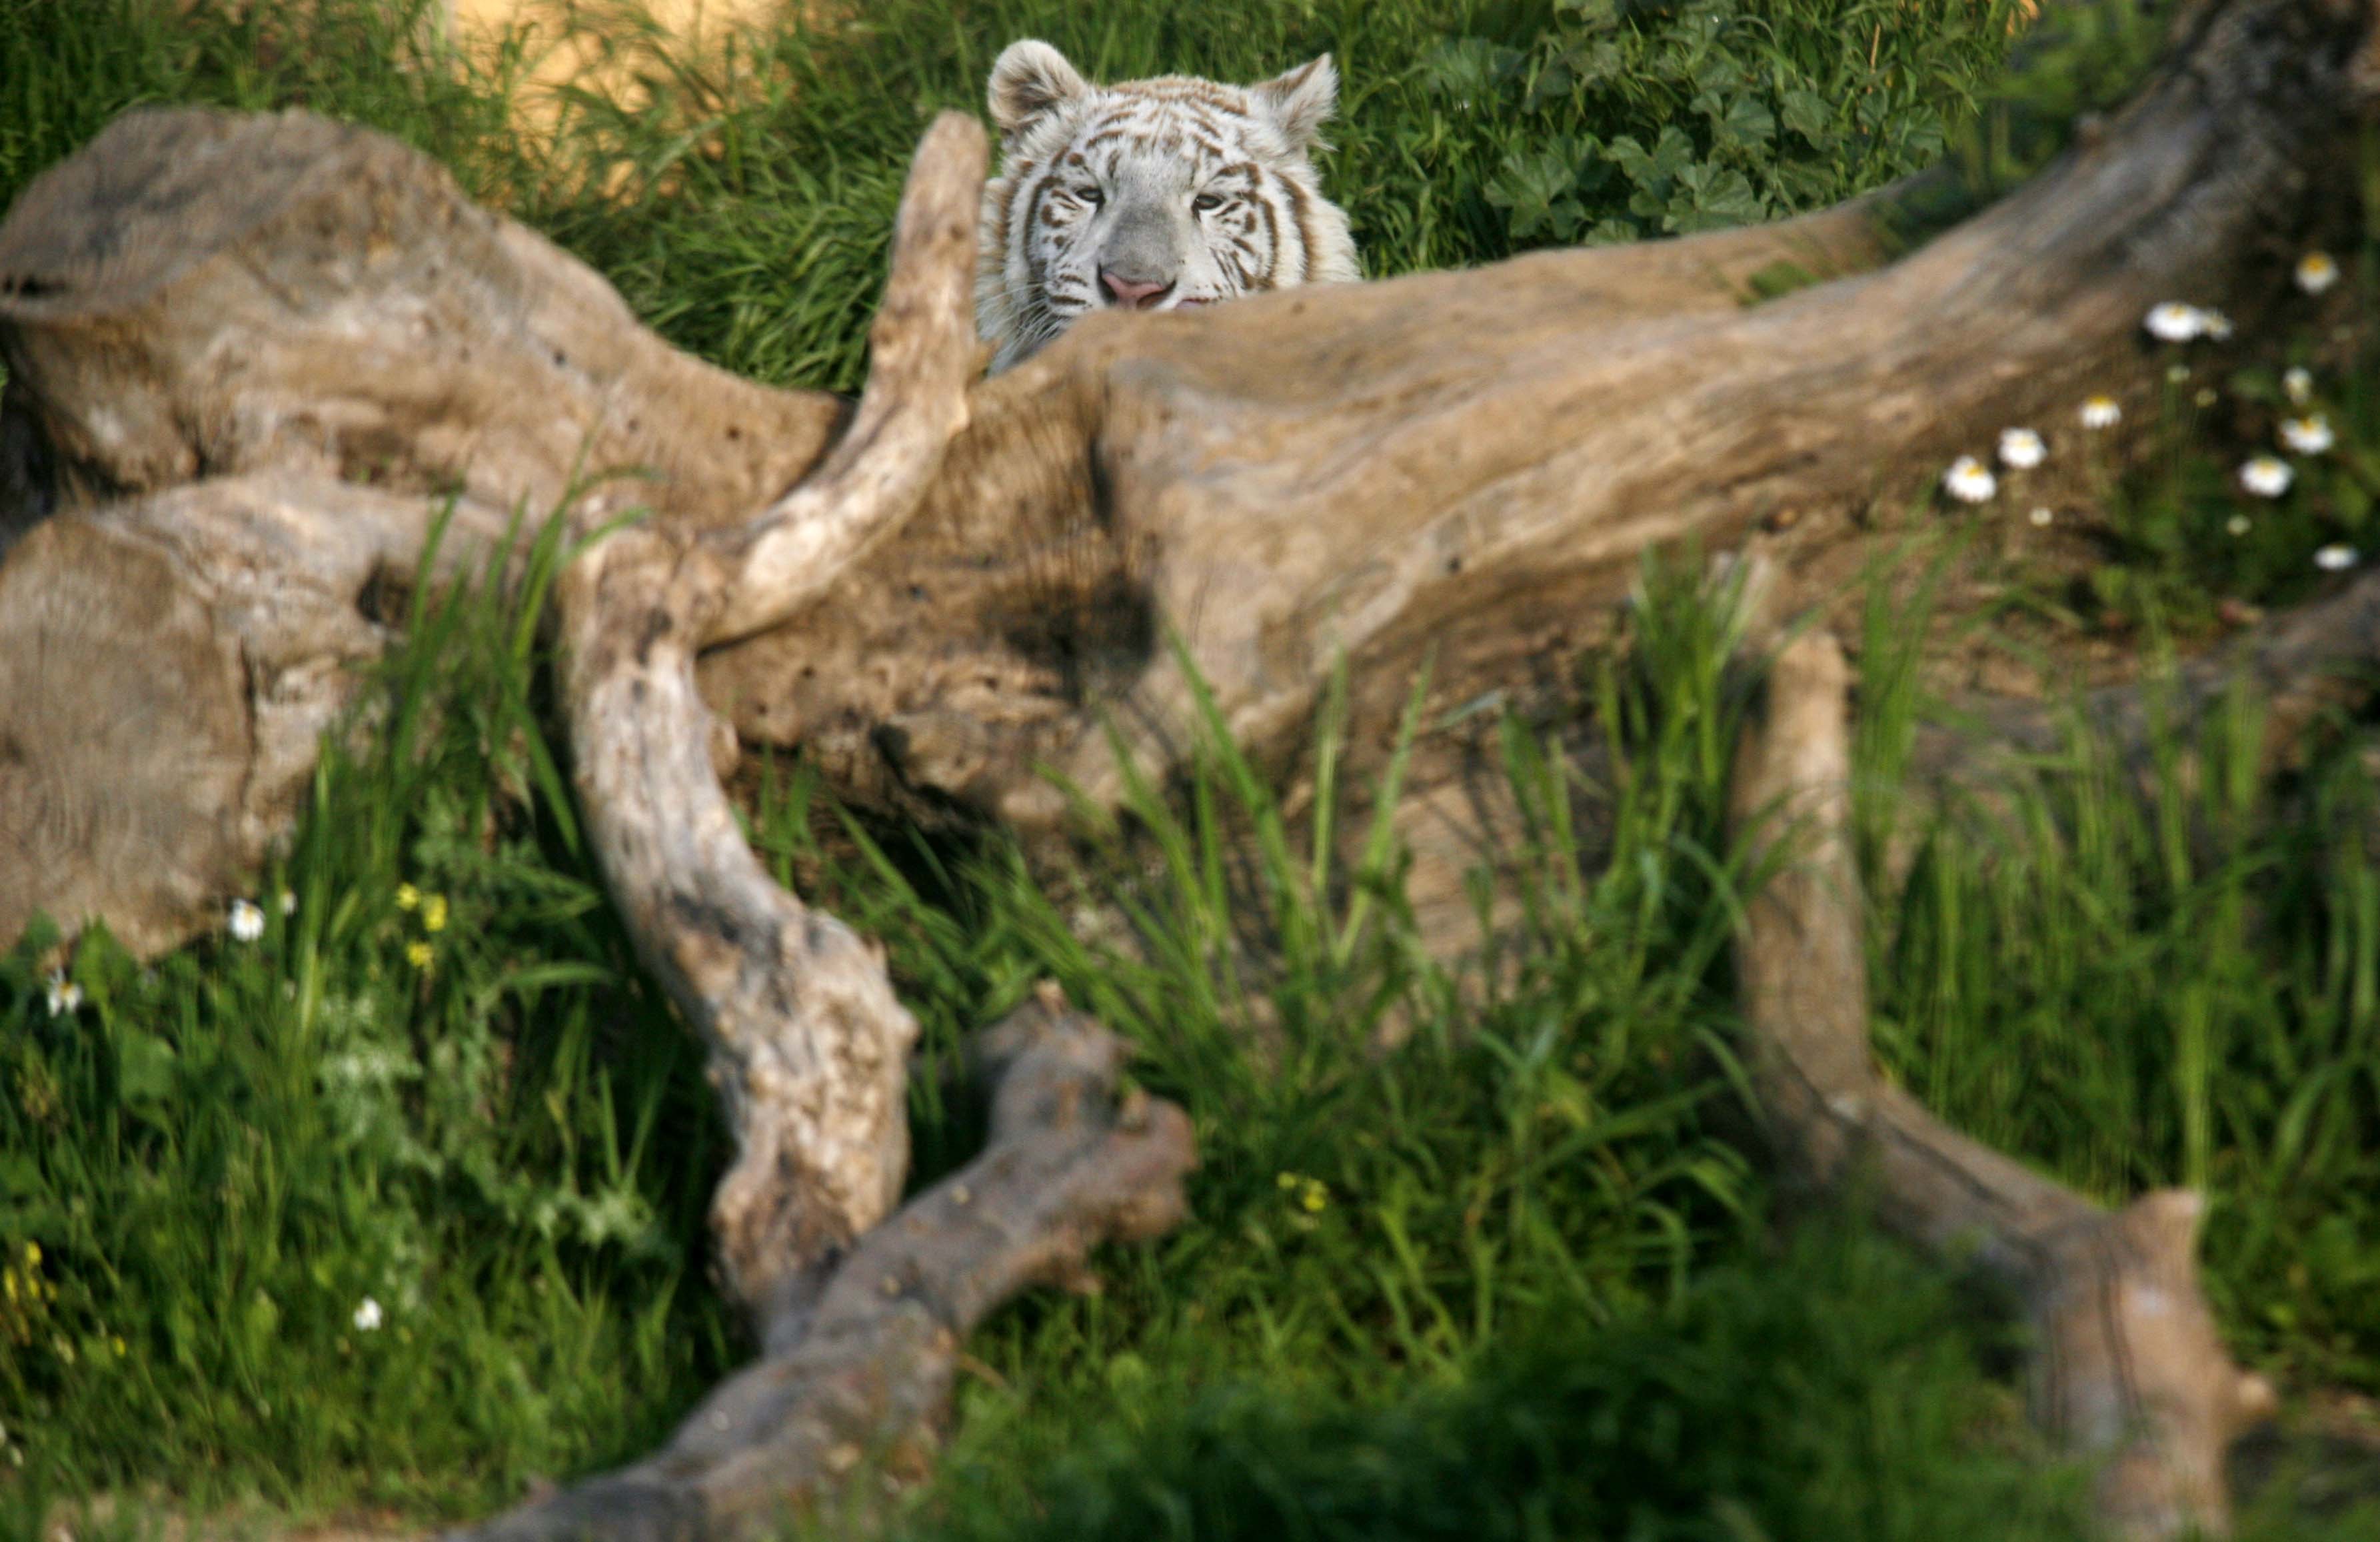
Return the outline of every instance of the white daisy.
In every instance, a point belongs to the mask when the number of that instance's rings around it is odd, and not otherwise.
[[[53,970],[47,978],[46,1003],[50,1016],[63,1016],[77,1011],[83,1002],[83,993],[79,986],[67,980],[63,970]]]
[[[2104,394],[2096,394],[2085,399],[2079,411],[2080,421],[2086,430],[2099,431],[2113,427],[2122,419],[2122,409],[2116,397]]]
[[[2168,382],[2177,385],[2187,382],[2191,377],[2191,371],[2188,365],[2177,362],[2168,367],[2165,377]]]
[[[1947,470],[1942,479],[1944,489],[1955,499],[1973,504],[1990,500],[1998,489],[1993,473],[1973,455],[1960,455]]]
[[[2046,446],[2041,435],[2031,428],[2010,428],[2003,431],[1999,437],[1998,452],[1999,458],[2004,465],[2016,469],[2029,469],[2041,464],[2046,457]]]
[[[2288,463],[2272,455],[2257,455],[2242,464],[2237,473],[2240,485],[2251,493],[2266,498],[2277,498],[2287,492],[2294,479],[2294,472]]]
[[[2246,515],[2234,513],[2226,522],[2226,531],[2235,538],[2246,536],[2252,528],[2252,521]]]
[[[2293,405],[2304,406],[2312,399],[2313,380],[2310,370],[2301,366],[2293,366],[2285,371],[2282,380],[2284,394]]]
[[[2341,275],[2338,264],[2325,252],[2317,250],[2306,253],[2297,264],[2294,276],[2298,287],[2306,294],[2318,296],[2336,285]]]
[[[235,899],[229,906],[228,929],[234,940],[243,942],[254,942],[262,936],[265,927],[265,917],[261,907],[247,899]]]
[[[2327,452],[2335,444],[2335,435],[2324,414],[2313,413],[2301,418],[2283,419],[2279,427],[2279,435],[2285,446],[2293,453],[2304,455],[2318,455]]]
[[[2218,342],[2228,340],[2234,332],[2233,324],[2228,316],[2218,309],[2207,308],[2202,311],[2202,323],[2204,334],[2211,340]]]
[[[383,1319],[382,1308],[374,1298],[367,1296],[360,1303],[352,1316],[353,1326],[359,1331],[374,1331],[382,1327]]]
[[[2325,572],[2340,572],[2354,566],[2360,559],[2360,553],[2356,548],[2340,542],[2321,547],[2314,554],[2315,565]]]
[[[298,898],[292,890],[284,889],[279,897],[279,905],[281,912],[285,917],[294,915],[298,905]]]
[[[2030,511],[2028,516],[2031,524],[2037,528],[2046,528],[2052,524],[2054,517],[2054,511],[2046,506],[2036,506]]]
[[[2218,394],[2214,387],[2201,387],[2193,395],[2193,404],[2202,408],[2214,406],[2218,399]]]
[[[2186,342],[2201,336],[2206,330],[2206,314],[2198,308],[2176,301],[2167,301],[2155,306],[2145,315],[2143,324],[2153,336],[2170,342]]]

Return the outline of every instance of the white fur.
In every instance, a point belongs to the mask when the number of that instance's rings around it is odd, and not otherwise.
[[[990,110],[1002,139],[1002,170],[985,188],[977,308],[979,333],[995,346],[995,370],[1019,361],[1090,310],[1120,303],[1107,273],[1128,287],[1165,285],[1147,308],[1170,310],[1305,283],[1351,281],[1361,277],[1345,214],[1324,197],[1308,155],[1335,104],[1338,79],[1328,55],[1246,89],[1188,77],[1162,77],[1104,87],[1089,84],[1050,44],[1030,40],[1011,44],[995,64],[987,90]]]

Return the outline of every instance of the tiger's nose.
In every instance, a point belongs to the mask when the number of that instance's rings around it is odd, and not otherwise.
[[[1152,310],[1173,287],[1172,282],[1140,282],[1126,278],[1111,271],[1101,269],[1100,275],[1102,285],[1111,293],[1114,304],[1127,310]]]

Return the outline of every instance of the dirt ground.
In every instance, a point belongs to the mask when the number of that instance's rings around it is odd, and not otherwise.
[[[530,128],[546,125],[555,99],[547,88],[572,83],[611,94],[633,90],[632,67],[622,55],[606,64],[596,38],[638,30],[648,19],[676,38],[710,40],[731,29],[759,27],[783,11],[790,0],[442,0],[448,34],[467,47],[492,48],[496,41],[524,28],[533,29],[529,89],[519,95],[517,114]]]
[[[656,21],[678,34],[699,33],[706,27],[758,20],[777,8],[783,0],[643,0],[642,7]],[[445,0],[451,22],[462,35],[497,30],[508,25],[558,9],[557,0]]]

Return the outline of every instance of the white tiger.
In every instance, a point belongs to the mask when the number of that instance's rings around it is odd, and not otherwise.
[[[1028,39],[1005,48],[989,77],[988,105],[1003,141],[1002,172],[984,188],[977,305],[979,333],[995,346],[995,371],[1021,360],[1093,309],[1172,310],[1304,283],[1354,280],[1361,277],[1346,215],[1323,196],[1308,154],[1336,103],[1337,75],[1328,54],[1256,86],[1241,88],[1193,77],[1167,76],[1102,87],[1090,85],[1051,44]]]

